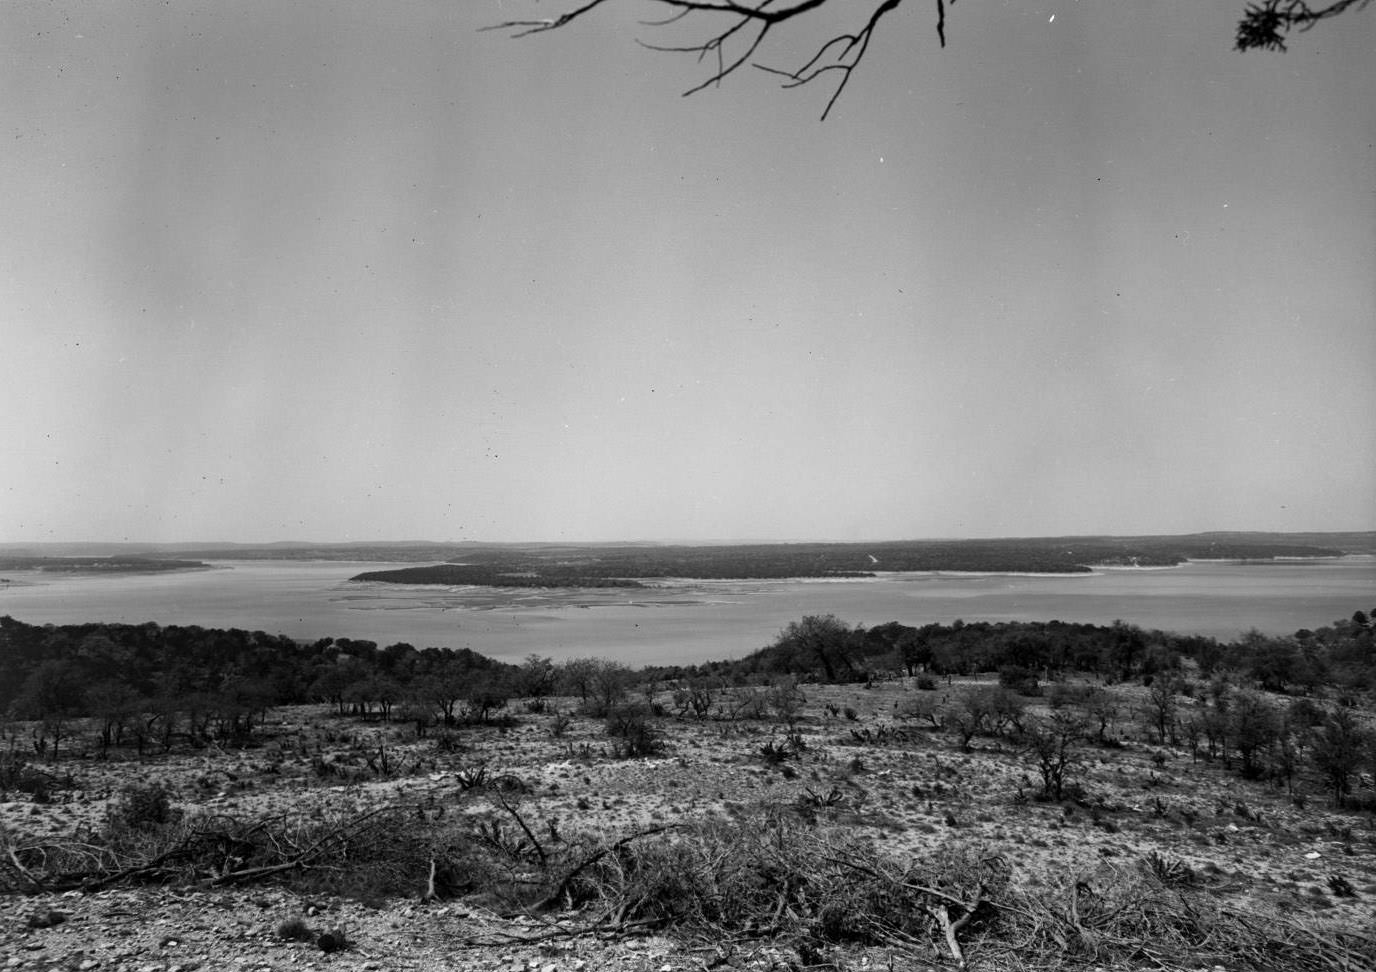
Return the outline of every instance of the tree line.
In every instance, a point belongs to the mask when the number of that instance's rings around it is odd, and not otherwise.
[[[1360,610],[1351,617],[1314,630],[1302,629],[1291,636],[1269,636],[1253,630],[1232,641],[1146,629],[1120,621],[1105,625],[1059,621],[969,622],[915,626],[895,621],[870,627],[853,626],[831,615],[811,615],[789,624],[774,642],[740,659],[687,666],[667,666],[649,670],[659,678],[738,677],[757,675],[788,675],[825,682],[864,681],[894,673],[966,676],[997,672],[1011,666],[1029,669],[1044,679],[1055,679],[1067,673],[1085,673],[1113,681],[1128,681],[1180,670],[1188,659],[1206,676],[1221,671],[1239,672],[1269,692],[1307,694],[1326,684],[1349,692],[1376,689],[1376,625]]]
[[[1056,621],[852,626],[830,615],[807,616],[786,626],[773,643],[739,660],[635,670],[609,659],[575,659],[559,664],[535,653],[512,665],[473,652],[341,638],[305,643],[260,631],[149,624],[32,625],[0,617],[0,709],[30,725],[33,749],[53,759],[83,726],[101,752],[120,746],[157,752],[181,743],[248,742],[273,706],[324,702],[339,717],[414,724],[416,732],[499,719],[511,700],[524,697],[537,712],[549,695],[571,696],[587,716],[615,718],[633,691],[642,691],[644,713],[720,719],[787,717],[801,705],[800,685],[810,682],[861,682],[907,675],[928,691],[955,677],[997,672],[997,687],[966,692],[940,706],[918,692],[903,717],[959,735],[962,745],[983,734],[1040,739],[1063,759],[1070,750],[1067,733],[1106,745],[1123,714],[1120,697],[1106,687],[1119,682],[1147,686],[1147,701],[1136,709],[1143,725],[1164,745],[1188,746],[1195,757],[1220,758],[1246,776],[1289,781],[1307,752],[1340,792],[1366,756],[1363,730],[1354,720],[1314,704],[1308,697],[1325,688],[1336,690],[1340,713],[1376,684],[1376,624],[1361,610],[1348,619],[1279,639],[1252,631],[1234,642],[1149,631],[1119,621],[1107,626]],[[1045,692],[1054,708],[1076,714],[1059,725],[1023,722],[1020,699]],[[1073,687],[1063,680],[1070,674],[1097,676],[1101,686]],[[1297,697],[1287,708],[1267,699],[1274,692]]]

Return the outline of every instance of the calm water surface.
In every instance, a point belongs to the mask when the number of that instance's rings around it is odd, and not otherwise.
[[[0,583],[0,613],[30,623],[147,622],[263,630],[305,639],[331,636],[468,648],[513,660],[532,652],[558,658],[597,655],[636,664],[686,663],[741,656],[772,641],[783,626],[805,614],[831,613],[850,623],[1050,620],[1108,623],[1118,618],[1144,627],[1229,638],[1254,627],[1266,633],[1285,634],[1376,608],[1376,557],[1364,556],[1315,561],[1254,564],[1199,562],[1162,570],[1106,570],[1090,575],[966,575],[907,573],[853,581],[670,582],[656,589],[561,592],[359,584],[347,580],[361,571],[396,566],[378,563],[223,561],[210,570],[170,574],[99,576],[7,572],[8,583]]]

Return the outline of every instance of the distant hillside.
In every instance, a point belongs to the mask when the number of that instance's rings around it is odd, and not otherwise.
[[[588,543],[385,542],[234,544],[0,544],[0,557],[57,559],[94,558],[151,564],[211,560],[318,560],[411,563],[421,566],[361,575],[354,579],[414,584],[544,587],[633,587],[658,578],[755,579],[862,577],[881,572],[920,571],[1011,573],[1084,573],[1101,566],[1174,566],[1192,559],[1256,561],[1337,556],[1348,553],[1376,554],[1376,532],[1306,533],[1216,532],[1174,536],[1091,536],[985,539],[909,540],[857,543],[732,543],[728,544]],[[140,569],[182,569],[150,566]]]
[[[209,569],[209,565],[198,561],[179,559],[164,559],[142,556],[69,557],[14,556],[0,554],[0,570],[33,570],[70,573],[145,573],[203,569]]]
[[[1293,542],[1283,537],[1249,534],[1214,534],[1178,537],[1079,537],[1026,539],[715,545],[474,545],[445,564],[363,573],[353,580],[417,584],[553,587],[640,586],[640,582],[668,578],[709,579],[860,578],[886,572],[1086,573],[1099,566],[1174,566],[1192,559],[1267,561],[1277,558],[1317,558],[1343,555],[1343,548]]]

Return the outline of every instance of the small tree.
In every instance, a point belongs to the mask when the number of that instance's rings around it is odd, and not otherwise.
[[[1018,693],[1001,685],[993,688],[977,690],[986,696],[992,722],[994,733],[1014,735],[1023,732],[1026,703]]]
[[[445,726],[452,727],[456,721],[456,712],[460,703],[466,699],[471,689],[474,673],[456,659],[445,659],[438,668],[421,677],[420,693],[432,704]]]
[[[102,751],[107,751],[113,745],[122,744],[124,734],[132,722],[137,720],[145,701],[131,686],[119,679],[112,679],[98,683],[87,692],[87,705],[100,724],[100,743]]]
[[[493,673],[485,673],[476,677],[470,685],[467,695],[467,705],[480,722],[487,723],[492,714],[506,707],[513,694],[511,685],[503,676]]]
[[[558,683],[559,674],[551,658],[532,653],[525,656],[517,676],[517,688],[523,697],[542,698],[553,693]]]
[[[1245,777],[1255,778],[1261,775],[1260,757],[1267,752],[1277,739],[1280,729],[1280,720],[1276,712],[1260,696],[1252,692],[1238,692],[1229,710],[1229,733],[1232,747],[1242,761],[1241,772]]]
[[[1092,685],[1085,693],[1080,705],[1081,710],[1089,724],[1093,726],[1095,741],[1102,745],[1108,744],[1108,731],[1113,728],[1120,714],[1121,705],[1117,696],[1106,688]]]
[[[40,664],[24,682],[14,708],[18,717],[37,721],[38,728],[35,738],[35,749],[41,754],[45,752],[54,761],[58,760],[61,740],[66,737],[68,724],[82,709],[85,694],[80,681],[80,674],[70,661],[51,659]]]
[[[973,737],[988,730],[991,725],[994,714],[994,705],[992,693],[986,689],[977,689],[965,693],[959,701],[949,706],[944,710],[942,721],[959,739],[961,750],[968,751]]]
[[[1081,760],[1081,743],[1085,736],[1087,727],[1082,717],[1068,710],[1058,710],[1045,717],[1030,720],[1024,734],[1027,750],[1035,761],[1042,780],[1041,798],[1059,802],[1073,785],[1069,779],[1071,773]]]
[[[1161,675],[1154,678],[1149,688],[1146,702],[1143,711],[1148,725],[1156,731],[1158,744],[1166,745],[1168,734],[1173,736],[1178,708],[1177,692],[1179,683],[1171,676]]]
[[[590,658],[577,658],[565,661],[558,669],[558,683],[563,694],[578,696],[586,709],[593,690],[595,674],[598,667],[598,660]]]
[[[631,684],[633,674],[630,668],[622,663],[604,659],[594,659],[590,679],[589,693],[585,700],[585,706],[593,716],[605,716],[619,703],[624,699]]]
[[[798,686],[797,679],[785,678],[773,686],[768,693],[768,704],[777,719],[792,725],[796,722],[806,701],[806,697]]]
[[[681,716],[690,712],[699,719],[703,719],[710,713],[716,696],[720,688],[719,680],[708,678],[697,678],[690,681],[686,686],[675,691],[672,698]]]
[[[811,672],[820,666],[820,674],[826,682],[854,681],[858,676],[855,660],[855,651],[858,642],[863,636],[833,615],[808,615],[786,626],[775,641],[774,652],[793,671]]]
[[[1328,788],[1332,791],[1334,805],[1341,807],[1350,795],[1352,777],[1359,772],[1366,758],[1371,741],[1349,709],[1339,708],[1330,714],[1314,736],[1310,757],[1315,767],[1322,775]]]

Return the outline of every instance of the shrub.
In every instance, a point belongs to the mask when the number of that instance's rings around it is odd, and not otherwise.
[[[1355,888],[1352,884],[1345,876],[1334,874],[1329,877],[1327,882],[1330,889],[1334,896],[1341,898],[1351,898],[1356,897],[1357,893]]]
[[[181,812],[172,807],[170,790],[163,784],[155,783],[146,785],[133,784],[125,787],[107,811],[107,831],[116,831],[153,833],[180,819]]]
[[[942,725],[939,701],[935,696],[927,696],[910,696],[897,703],[895,707],[895,717],[904,720],[918,720],[926,722],[932,729],[940,729]]]
[[[1024,696],[1041,696],[1041,690],[1039,686],[1037,674],[1033,670],[1020,666],[1003,666],[999,672],[999,684],[1003,687]]]
[[[612,708],[607,717],[606,733],[620,742],[614,748],[614,754],[619,758],[637,758],[655,755],[664,750],[662,732],[651,722],[651,709],[642,705],[620,705]]]
[[[1163,885],[1169,887],[1188,887],[1197,883],[1198,877],[1194,870],[1184,861],[1152,851],[1140,860],[1144,872]]]
[[[563,737],[571,726],[573,721],[572,716],[565,712],[557,711],[553,715],[550,724],[549,731],[552,738],[558,739]]]
[[[317,945],[319,949],[327,954],[350,949],[353,945],[342,928],[338,928],[333,930],[321,932],[317,939]]]
[[[1047,695],[1048,704],[1053,710],[1070,705],[1081,705],[1086,704],[1093,689],[1093,686],[1063,682],[1055,682],[1048,688]]]
[[[450,730],[443,730],[433,735],[433,749],[436,754],[451,754],[461,752],[464,748],[458,733]]]
[[[286,941],[313,942],[316,938],[318,933],[307,925],[305,921],[300,918],[286,919],[277,925],[276,932],[277,937]]]
[[[50,800],[54,781],[49,775],[31,764],[22,756],[13,752],[0,753],[0,794],[11,792],[23,793],[29,795],[35,803],[46,803]]]

